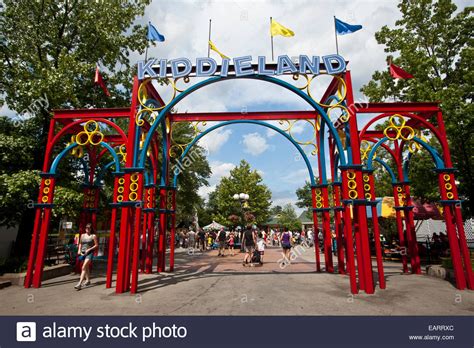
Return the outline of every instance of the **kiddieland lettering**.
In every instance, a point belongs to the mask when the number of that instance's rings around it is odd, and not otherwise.
[[[267,64],[265,56],[257,56],[257,64],[252,64],[253,60],[252,56],[242,56],[231,59],[227,58],[222,59],[220,67],[214,59],[209,57],[197,58],[195,62],[195,77],[203,77],[217,75],[224,77],[228,76],[230,67],[233,66],[233,72],[235,76],[258,75],[276,75],[300,73],[301,74],[320,74],[320,67],[323,66],[326,73],[331,74],[338,74],[346,71],[346,63],[343,57],[337,54],[322,56],[314,56],[300,55],[297,62],[292,61],[289,56],[285,55],[278,56],[276,60],[276,64]],[[138,62],[138,78],[143,80],[146,76],[151,78],[158,77],[165,77],[170,75],[174,78],[184,77],[192,73],[193,67],[191,60],[187,58],[177,58],[168,61],[167,59],[151,59],[146,62],[142,61]]]

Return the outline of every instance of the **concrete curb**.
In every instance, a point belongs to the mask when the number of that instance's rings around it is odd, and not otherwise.
[[[43,270],[43,274],[42,281],[46,280],[69,274],[73,271],[73,267],[68,264],[57,265],[47,267]],[[9,281],[11,285],[23,286],[25,277],[27,272],[23,272],[21,273],[4,273],[0,278],[0,283],[7,282]]]

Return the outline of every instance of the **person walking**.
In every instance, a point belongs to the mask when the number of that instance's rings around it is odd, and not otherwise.
[[[229,236],[228,241],[229,254],[232,256],[234,256],[234,252],[235,238],[234,232],[232,231]]]
[[[76,290],[80,290],[84,287],[90,285],[90,270],[89,268],[93,258],[93,253],[98,247],[98,240],[96,235],[93,230],[92,224],[88,223],[85,228],[85,233],[81,234],[80,241],[78,247],[78,251],[79,261],[83,261],[80,278],[78,284],[74,287]]]
[[[263,265],[263,259],[265,247],[266,244],[265,237],[261,231],[258,235],[257,244],[257,251],[259,252],[260,256],[260,265]]]
[[[196,238],[196,233],[191,229],[190,229],[187,235],[188,239],[188,249],[193,249],[195,248]]]
[[[206,248],[206,243],[205,238],[206,240],[206,235],[204,231],[201,228],[198,233],[199,243],[199,248],[202,253]]]
[[[216,238],[218,245],[218,255],[216,256],[224,256],[226,239],[226,233],[224,230],[224,228],[221,228],[218,233],[216,237]]]
[[[254,231],[250,228],[252,227],[247,227],[247,228],[243,233],[242,241],[245,252],[244,258],[243,261],[243,266],[246,266],[249,262],[252,266],[251,258],[252,260],[252,254],[255,248],[256,242],[256,237]]]
[[[283,251],[282,256],[283,254],[283,263],[285,264],[289,264],[290,262],[289,256],[292,245],[291,243],[292,237],[292,233],[287,229],[289,228],[284,228],[284,232],[281,234],[280,239],[280,243],[282,247]]]

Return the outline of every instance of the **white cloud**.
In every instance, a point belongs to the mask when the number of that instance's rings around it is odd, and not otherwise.
[[[274,42],[275,56],[287,53],[290,57],[301,54],[312,55],[323,55],[335,52],[333,13],[337,13],[339,18],[352,24],[362,24],[364,29],[354,34],[339,37],[339,51],[350,63],[348,67],[352,70],[353,86],[356,100],[360,94],[359,88],[369,80],[372,71],[386,69],[384,46],[377,44],[374,35],[383,25],[393,26],[395,21],[401,17],[396,2],[367,0],[359,1],[340,0],[332,2],[326,2],[310,0],[275,1],[220,1],[205,0],[197,2],[183,1],[153,2],[147,7],[144,18],[136,22],[146,23],[150,19],[166,37],[166,41],[148,50],[149,57],[166,58],[189,57],[192,61],[207,54],[208,19],[212,18],[212,40],[220,50],[230,57],[251,55],[255,58],[259,55],[266,55],[267,61],[271,61],[268,28],[268,18],[270,14],[284,25],[292,29],[296,33],[294,38],[275,37]],[[285,109],[309,109],[308,105],[290,92],[267,83],[251,80],[233,80],[209,86],[184,99],[178,106],[179,110],[198,111],[218,110],[223,111],[236,111],[247,105],[248,111],[284,106]],[[322,76],[314,81],[312,90],[318,100],[327,81]],[[135,52],[131,58],[144,59]],[[300,86],[302,81],[289,81]],[[211,51],[211,57],[218,59],[217,55]],[[319,23],[316,27],[311,23]]]
[[[244,152],[257,156],[261,154],[266,151],[269,147],[269,145],[264,137],[260,135],[261,134],[254,132],[256,133],[251,133],[243,135]]]
[[[236,167],[236,165],[228,162],[213,161],[209,163],[212,172],[211,176],[209,180],[209,186],[204,186],[200,187],[198,192],[201,197],[207,199],[209,194],[214,191],[217,185],[220,181],[222,177],[229,175],[230,171]]]
[[[229,139],[231,134],[232,134],[232,130],[219,128],[206,135],[197,143],[209,152],[209,154],[213,154],[217,153],[220,149]]]
[[[198,191],[199,196],[200,196],[205,199],[207,199],[210,193],[214,191],[216,189],[216,185],[210,185],[208,186],[201,186]]]
[[[212,173],[211,182],[217,183],[223,176],[228,176],[231,170],[235,168],[237,166],[236,165],[232,163],[215,161],[210,163],[210,165]]]
[[[294,170],[290,172],[285,175],[281,176],[281,179],[283,182],[295,184],[293,183],[300,183],[302,184],[298,186],[303,186],[304,182],[310,180],[308,170],[307,168],[303,168],[298,170]]]

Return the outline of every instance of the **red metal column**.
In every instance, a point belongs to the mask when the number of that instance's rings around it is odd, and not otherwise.
[[[321,271],[320,260],[319,240],[318,219],[316,210],[315,210],[317,205],[316,198],[316,194],[315,187],[311,187],[312,197],[312,211],[313,219],[314,243],[315,251],[316,267],[316,271],[319,272]]]
[[[121,216],[118,259],[117,270],[116,293],[122,293],[128,290],[128,286],[130,275],[128,272],[129,268],[129,252],[130,246],[128,243],[130,238],[131,228],[130,216],[132,213],[131,206],[123,205],[121,209]],[[130,168],[134,166],[134,158],[136,138],[136,118],[138,99],[139,79],[135,76],[133,82],[131,104],[128,119],[128,137],[126,147],[126,153],[125,168]],[[130,193],[130,174],[126,173],[124,176],[124,191],[123,193],[124,201],[127,201]]]
[[[107,263],[106,280],[106,288],[111,288],[112,284],[112,279],[114,259],[115,254],[116,238],[116,230],[117,210],[117,206],[113,205],[111,211],[111,220],[109,240],[108,251]],[[125,179],[116,177],[114,179],[114,188],[112,204],[117,204],[118,198],[116,197],[121,196],[120,201],[123,201],[123,196],[119,194],[118,190],[121,187],[120,180],[123,184],[124,180]]]
[[[356,197],[350,199],[361,199],[364,195],[361,167],[360,143],[356,112],[355,112],[353,95],[351,77],[350,71],[347,71],[344,75],[347,90],[346,97],[346,101],[348,106],[349,118],[348,122],[349,128],[352,159],[352,164],[354,168],[355,179],[357,186],[355,190],[357,193]],[[357,216],[357,220],[361,241],[360,239],[363,266],[364,270],[365,288],[366,293],[370,294],[374,293],[374,289],[371,258],[369,240],[366,208],[365,204],[357,203],[354,208],[354,215]]]
[[[330,225],[329,204],[329,198],[328,193],[327,186],[321,186],[320,190],[322,198],[323,208],[322,217],[322,221],[324,236],[324,244],[325,256],[326,272],[333,273],[334,271],[332,251],[332,237]]]
[[[42,195],[41,202],[49,205],[43,208],[43,217],[41,223],[39,240],[38,244],[33,277],[32,284],[33,288],[39,288],[41,285],[47,240],[53,200],[54,198],[55,178],[48,178],[44,180],[44,185],[42,191]]]
[[[448,176],[443,175],[444,186],[446,190],[446,197],[448,200],[452,199],[453,201],[451,205],[453,212],[457,229],[457,233],[459,240],[460,252],[462,256],[464,262],[464,266],[466,274],[466,278],[467,288],[473,290],[474,288],[474,280],[472,268],[471,263],[470,255],[465,234],[463,222],[461,212],[461,208],[457,190],[455,178],[453,173],[449,173],[449,179]]]
[[[384,290],[386,287],[383,264],[383,259],[380,241],[380,232],[379,228],[377,208],[376,204],[375,183],[372,173],[367,173],[363,175],[364,187],[365,192],[366,190],[365,198],[373,203],[371,206],[372,217],[374,238],[377,266],[379,282],[379,287]]]
[[[122,293],[127,290],[125,290],[125,276],[126,278],[125,270],[127,254],[128,245],[127,244],[127,239],[129,231],[129,220],[130,208],[125,205],[121,207],[121,215],[120,226],[118,255],[116,283],[116,293]],[[130,178],[130,174],[125,174],[123,178],[124,182],[123,189],[124,187],[123,197],[128,197],[129,192]],[[129,199],[125,199],[126,202]]]
[[[359,289],[358,288],[356,276],[356,271],[354,255],[354,246],[352,224],[351,209],[351,205],[346,202],[350,199],[349,195],[348,180],[348,171],[342,170],[341,174],[342,182],[342,193],[344,212],[343,210],[344,226],[344,232],[346,243],[347,258],[346,262],[347,266],[347,270],[349,274],[351,291],[352,294],[357,294]]]
[[[405,216],[405,221],[407,228],[407,237],[409,245],[410,257],[412,272],[416,274],[421,274],[421,263],[419,255],[414,219],[414,214],[412,208],[414,204],[410,194],[410,189],[409,185],[405,183],[403,187],[405,195],[405,199],[407,210]]]
[[[358,220],[358,216],[355,207],[352,208],[353,219],[354,231],[355,243],[356,247],[355,249],[356,255],[358,276],[359,284],[359,288],[362,290],[366,290],[365,282],[366,282],[363,255],[361,241],[361,234],[359,225]]]
[[[36,260],[38,245],[38,238],[40,231],[44,214],[44,209],[38,206],[35,209],[35,216],[34,227],[32,235],[32,240],[31,242],[26,275],[24,285],[25,289],[31,287],[33,276],[35,260]],[[45,186],[45,180],[44,177],[41,181],[37,203],[40,204],[45,204],[42,202],[43,196],[45,196],[45,201],[49,200],[48,195],[44,195],[43,191],[43,189]]]
[[[453,221],[453,214],[451,209],[452,205],[449,201],[454,200],[454,195],[452,192],[451,175],[448,173],[438,172],[438,178],[444,212],[447,232],[451,253],[454,275],[455,275],[456,287],[461,290],[466,289],[466,280],[462,264],[462,260],[459,245],[459,241],[456,232],[456,227]]]
[[[143,195],[143,173],[134,173],[131,177],[132,183],[130,189],[131,192],[129,196],[130,201],[136,202],[134,209],[134,216],[133,249],[132,267],[131,274],[131,286],[130,290],[133,295],[137,292],[138,282],[139,255],[140,235],[140,225],[142,217]]]
[[[176,188],[174,187],[169,191],[171,195],[171,226],[170,247],[170,259],[169,264],[170,262],[170,272],[174,271],[175,242],[176,214]]]
[[[150,212],[146,210],[145,211],[146,207],[143,212],[143,220],[141,238],[141,246],[140,251],[141,249],[140,258],[140,272],[143,273],[145,272],[146,255],[147,247],[147,240],[148,220],[148,216]],[[148,189],[145,189],[145,208],[146,206],[146,200],[149,196]]]
[[[160,187],[160,213],[159,224],[158,249],[158,272],[161,272],[165,271],[165,264],[166,242],[166,236],[167,220],[166,207],[167,191],[165,187]]]
[[[461,209],[458,204],[453,207],[457,227],[460,244],[461,252],[464,262],[464,267],[466,271],[466,276],[467,288],[474,291],[474,279],[473,274],[470,257],[470,253],[467,245],[467,241],[465,235],[464,227],[461,214]]]
[[[340,185],[333,183],[333,190],[334,212],[334,220],[337,243],[338,270],[339,274],[345,274],[344,248],[344,243],[342,223],[342,215],[340,210],[341,206],[340,197]]]
[[[408,273],[407,258],[407,249],[405,241],[404,230],[401,214],[401,210],[396,208],[396,213],[397,229],[400,243],[400,247],[402,248],[401,256],[402,260],[403,273]],[[403,199],[402,187],[398,185],[393,185],[393,191],[394,201],[395,207],[401,207],[401,199]]]
[[[153,257],[154,241],[155,227],[154,229],[155,209],[155,192],[156,190],[154,186],[148,190],[150,190],[150,201],[145,204],[147,204],[147,208],[151,210],[148,215],[147,225],[148,235],[147,248],[146,250],[145,273],[152,273]]]

